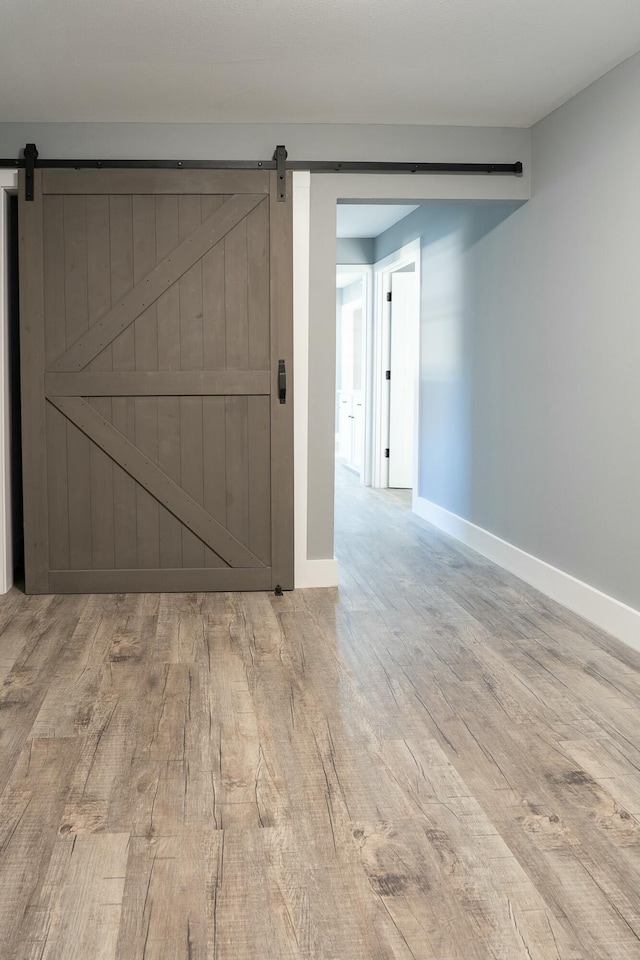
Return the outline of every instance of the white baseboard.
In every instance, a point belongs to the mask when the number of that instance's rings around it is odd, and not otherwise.
[[[338,585],[338,560],[334,559],[320,559],[312,560],[306,559],[298,562],[296,566],[295,583],[295,588],[333,587]]]
[[[640,651],[640,612],[605,594],[591,586],[558,569],[434,503],[418,496],[413,496],[413,511],[420,517],[476,551],[602,629],[635,649]]]

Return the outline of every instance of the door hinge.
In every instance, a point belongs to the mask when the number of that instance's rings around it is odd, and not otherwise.
[[[390,454],[390,452],[389,448],[386,448],[384,454],[385,458],[389,458]]]
[[[391,378],[391,372],[390,370],[386,370],[385,373],[385,378],[386,380],[390,380]]]
[[[390,291],[388,291],[386,295],[386,300],[389,302],[393,301],[392,300],[392,292]]]

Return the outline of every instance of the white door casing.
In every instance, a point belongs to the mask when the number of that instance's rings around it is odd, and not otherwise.
[[[418,441],[418,361],[420,348],[419,325],[420,260],[421,252],[420,240],[416,239],[374,265],[375,299],[372,369],[373,393],[372,406],[373,414],[370,426],[370,435],[373,452],[372,486],[382,488],[390,486],[389,472],[390,458],[384,453],[390,446],[390,408],[392,375],[390,380],[386,380],[386,371],[390,369],[391,351],[391,304],[386,297],[391,291],[392,277],[400,270],[413,265],[415,281],[417,318],[414,325],[413,356],[413,366],[411,370],[414,410],[412,425],[413,433],[412,448],[417,451]],[[417,454],[413,459],[413,478],[409,486],[417,486],[417,469],[418,459]],[[401,372],[396,376],[406,376]]]
[[[411,272],[395,272],[391,274],[390,346],[389,449],[389,487],[411,489],[414,482],[414,462],[416,458],[414,419],[418,372],[419,314],[419,292],[415,270]]]

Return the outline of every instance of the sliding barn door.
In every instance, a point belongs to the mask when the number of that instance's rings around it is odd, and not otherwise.
[[[291,201],[278,202],[274,172],[37,170],[34,201],[20,200],[21,341],[26,589],[28,593],[67,592],[254,590],[293,586]],[[283,360],[287,378],[285,403],[280,402],[278,372]]]

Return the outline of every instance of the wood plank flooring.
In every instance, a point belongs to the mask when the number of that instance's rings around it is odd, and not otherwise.
[[[365,491],[344,472],[338,490],[341,588],[289,593],[25,597],[15,589],[0,600],[0,960],[628,960],[640,958],[640,656],[412,516],[402,493]]]

